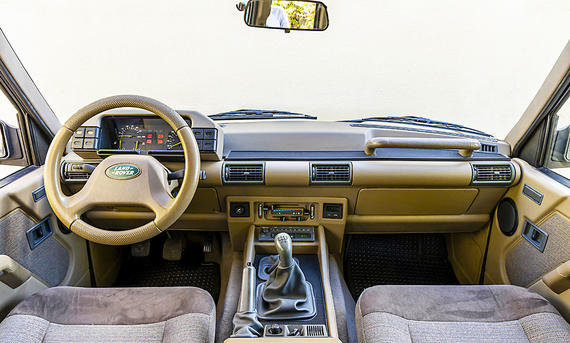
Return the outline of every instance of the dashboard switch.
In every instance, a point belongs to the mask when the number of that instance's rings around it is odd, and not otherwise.
[[[84,137],[84,128],[79,128],[75,131],[74,136],[75,137]]]
[[[230,217],[248,217],[250,216],[250,212],[249,203],[247,202],[231,202],[230,205]]]
[[[342,204],[324,204],[323,209],[323,218],[332,219],[342,219],[343,215],[343,208]]]
[[[216,141],[214,140],[204,140],[203,143],[203,150],[206,151],[215,151],[216,149]]]
[[[204,139],[209,139],[213,140],[217,138],[217,130],[215,129],[204,129],[203,132],[204,133],[203,136]]]
[[[192,131],[195,137],[195,139],[203,139],[204,137],[204,129],[198,128],[193,128]]]

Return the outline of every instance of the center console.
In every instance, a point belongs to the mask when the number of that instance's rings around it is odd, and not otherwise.
[[[346,216],[346,199],[338,198],[292,198],[262,197],[254,199],[250,197],[227,197],[227,207],[229,212],[228,221],[232,243],[235,247],[242,243],[244,254],[244,272],[238,312],[234,318],[234,334],[226,343],[250,341],[269,342],[292,339],[299,342],[339,342],[329,274],[329,251],[340,251]]]

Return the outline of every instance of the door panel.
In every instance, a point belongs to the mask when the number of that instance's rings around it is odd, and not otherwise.
[[[19,301],[43,288],[50,286],[65,285],[90,286],[90,280],[88,259],[85,240],[72,233],[64,234],[59,228],[55,217],[45,196],[34,199],[33,192],[43,187],[43,168],[40,167],[0,188],[0,255],[7,255],[18,264],[32,273],[32,277],[21,285],[14,289],[0,282],[0,319]],[[46,217],[50,225],[53,233],[31,250],[26,234],[27,231]]]
[[[522,174],[521,181],[504,195],[515,202],[518,213],[517,227],[515,233],[510,236],[503,234],[499,227],[496,212],[492,225],[484,278],[485,284],[512,284],[524,287],[529,287],[541,280],[543,276],[562,264],[570,260],[570,188],[566,187],[524,161],[519,159],[513,160],[521,166]],[[548,235],[543,253],[521,236],[527,219]],[[570,290],[555,293],[556,298],[553,302],[563,314],[570,314]],[[523,193],[523,189],[526,184],[543,195],[542,201],[538,203]],[[554,295],[543,287],[539,293],[548,298]]]

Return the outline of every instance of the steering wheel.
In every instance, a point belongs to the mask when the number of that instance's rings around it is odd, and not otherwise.
[[[167,229],[184,213],[193,198],[199,181],[200,157],[197,143],[187,122],[175,111],[161,102],[146,97],[131,95],[120,95],[105,98],[94,102],[79,110],[63,125],[54,138],[47,153],[44,174],[44,186],[48,200],[55,214],[65,226],[78,235],[92,242],[109,245],[124,245],[138,243],[153,237]],[[173,198],[170,192],[165,167],[153,157],[148,155],[126,154],[113,155],[106,158],[95,168],[83,188],[72,196],[66,196],[62,191],[60,180],[60,165],[63,153],[68,142],[78,128],[87,120],[104,111],[122,107],[132,107],[147,110],[159,116],[166,121],[179,137],[184,152],[185,164],[185,174],[177,196]],[[154,211],[155,219],[142,226],[125,230],[118,228],[111,230],[98,228],[85,222],[81,217],[86,211],[96,206],[142,206]]]

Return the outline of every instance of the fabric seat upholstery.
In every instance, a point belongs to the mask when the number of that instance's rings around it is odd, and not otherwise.
[[[384,342],[412,343],[446,342],[517,342],[545,343],[570,342],[570,326],[550,303],[538,294],[521,287],[499,285],[495,286],[377,286],[366,289],[361,295],[356,305],[356,319],[359,343]]]
[[[192,287],[154,288],[96,288],[56,287],[38,293],[23,301],[12,310],[0,325],[0,343],[63,342],[91,342],[151,343],[190,342],[213,342],[215,331],[215,305],[211,296],[204,290]]]

